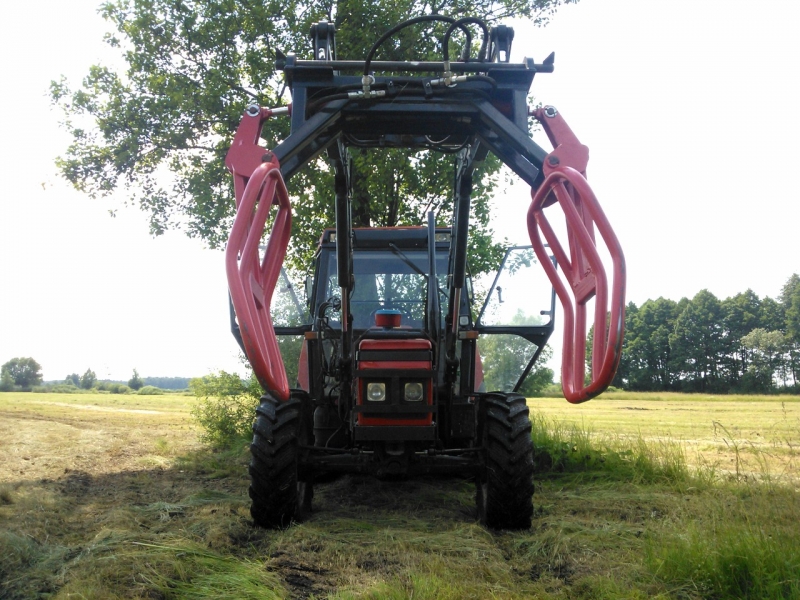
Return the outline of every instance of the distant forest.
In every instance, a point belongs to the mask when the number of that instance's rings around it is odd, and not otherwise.
[[[630,302],[626,309],[626,329],[621,363],[613,385],[627,390],[644,391],[674,391],[724,393],[766,393],[785,392],[800,393],[800,276],[793,274],[785,284],[778,299],[759,298],[751,289],[721,301],[708,290],[702,290],[691,299],[684,298],[677,302],[662,298],[646,301],[640,307]]]
[[[191,378],[181,377],[143,377],[142,380],[144,386],[152,386],[167,390],[180,390],[187,389]],[[102,383],[115,383],[127,385],[128,381],[102,380]],[[53,382],[45,382],[48,383],[63,383],[60,381],[55,381]]]

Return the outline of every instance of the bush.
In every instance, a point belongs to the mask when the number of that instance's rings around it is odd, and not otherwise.
[[[3,371],[0,375],[0,392],[9,392],[15,390],[14,379],[8,371]]]
[[[127,394],[132,390],[128,386],[123,384],[117,383],[113,383],[108,386],[108,390],[113,394]]]
[[[57,383],[59,384],[48,384],[33,386],[30,391],[36,393],[85,393],[86,391],[69,384]]]
[[[221,448],[227,448],[252,435],[252,426],[262,391],[254,377],[244,382],[238,375],[221,371],[217,374],[190,380],[190,388],[199,401],[192,410],[192,415],[203,430],[200,438],[210,445]]]
[[[138,389],[137,395],[163,395],[164,391],[154,386],[145,386],[139,390]]]
[[[559,398],[563,399],[564,396],[561,384],[559,383],[551,383],[544,388],[536,397]]]
[[[69,394],[82,393],[82,390],[73,385],[67,384],[56,384],[52,386],[51,385],[49,390],[53,393],[64,393]]]

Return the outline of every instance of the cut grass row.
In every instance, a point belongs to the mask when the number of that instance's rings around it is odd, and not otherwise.
[[[641,424],[642,411],[620,408],[622,433],[599,429],[607,407],[598,399],[577,409],[562,402],[536,411],[534,436],[538,473],[533,527],[528,532],[491,532],[476,524],[472,483],[456,479],[383,482],[363,477],[345,477],[317,487],[311,519],[280,532],[253,529],[248,513],[245,441],[226,454],[198,447],[195,433],[186,428],[190,402],[166,405],[102,404],[104,399],[71,398],[73,409],[41,403],[42,397],[11,398],[0,393],[0,407],[6,427],[0,440],[0,456],[15,456],[14,447],[36,448],[22,474],[0,469],[0,598],[335,598],[800,598],[800,502],[788,477],[737,477],[711,462],[693,464],[694,447],[666,437],[664,428]],[[706,404],[689,399],[686,414],[705,415]],[[29,425],[40,423],[58,426],[57,437]],[[120,454],[118,443],[124,432],[129,455]],[[751,407],[744,401],[740,417],[746,421]],[[713,445],[715,439],[697,424],[696,429]],[[91,449],[75,446],[81,439],[93,441]],[[37,438],[34,446],[21,444],[32,434]],[[55,474],[53,463],[70,465]],[[78,451],[88,457],[83,463],[73,457]],[[772,405],[760,403],[759,415]],[[644,407],[662,406],[660,399]]]

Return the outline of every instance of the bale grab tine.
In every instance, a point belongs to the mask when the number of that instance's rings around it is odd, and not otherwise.
[[[564,330],[561,379],[565,399],[574,404],[591,399],[606,389],[613,379],[620,360],[625,316],[624,298],[626,277],[624,256],[620,244],[586,179],[588,149],[579,142],[559,113],[550,106],[530,112],[542,125],[554,148],[544,163],[545,181],[531,193],[532,199],[527,218],[528,230],[532,245],[554,288],[564,310]],[[544,213],[544,208],[557,203],[561,207],[566,218],[569,256]],[[587,339],[587,302],[595,299],[591,356],[591,375],[589,383],[585,383],[585,359]],[[596,228],[611,257],[613,275],[609,302],[609,282],[595,239]],[[549,257],[542,235],[561,268],[563,276],[559,274]]]
[[[245,351],[255,374],[262,386],[284,401],[289,399],[290,388],[270,313],[270,305],[289,242],[292,217],[289,196],[276,157],[257,145],[261,124],[272,114],[270,110],[261,109],[248,114],[240,126],[226,160],[227,165],[234,175],[237,212],[226,249],[226,268],[231,299],[237,318]],[[262,260],[259,256],[259,250],[272,205],[278,206]]]

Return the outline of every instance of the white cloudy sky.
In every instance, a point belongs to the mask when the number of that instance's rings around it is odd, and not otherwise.
[[[556,51],[556,72],[538,77],[533,87],[540,101],[557,106],[590,152],[589,178],[625,249],[629,272],[628,297],[639,305],[648,298],[692,296],[705,287],[721,298],[752,288],[759,296],[776,296],[789,275],[800,270],[797,233],[800,221],[796,173],[800,164],[797,69],[800,56],[795,30],[800,18],[800,4],[790,0],[767,0],[756,4],[733,0],[582,0],[578,5],[564,7],[546,30],[533,30],[518,22],[512,61],[528,55],[540,61],[551,51]],[[100,378],[128,379],[134,367],[144,376],[197,376],[216,369],[238,370],[237,347],[228,330],[226,286],[222,254],[176,233],[151,239],[143,213],[122,208],[112,220],[107,211],[120,205],[83,197],[58,178],[52,161],[69,143],[46,97],[49,81],[63,74],[76,82],[92,63],[115,60],[101,42],[106,26],[95,13],[99,0],[45,1],[6,7],[0,29],[2,68],[0,174],[0,363],[16,356],[32,356],[41,363],[47,381],[92,368]],[[497,199],[498,229],[513,242],[525,242],[523,219],[529,197],[519,184]]]

